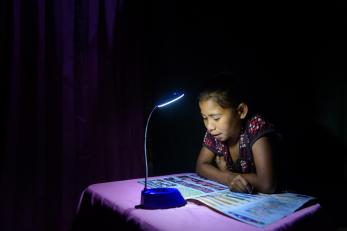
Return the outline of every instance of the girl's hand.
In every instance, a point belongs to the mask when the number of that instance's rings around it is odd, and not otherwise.
[[[216,156],[216,157],[215,161],[217,166],[219,170],[224,172],[228,171],[227,167],[226,162],[223,156]]]
[[[231,191],[240,192],[249,193],[253,193],[253,186],[246,181],[241,175],[236,175],[231,181],[229,184],[229,188]]]

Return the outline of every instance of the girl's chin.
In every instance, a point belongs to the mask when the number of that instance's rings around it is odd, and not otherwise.
[[[221,136],[216,136],[216,139],[220,141],[225,142],[226,141],[225,137]]]

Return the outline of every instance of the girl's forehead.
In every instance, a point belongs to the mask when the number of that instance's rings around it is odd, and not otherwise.
[[[201,106],[206,107],[213,108],[211,107],[215,108],[228,109],[224,107],[221,106],[223,105],[219,105],[221,104],[217,102],[219,101],[214,98],[209,98],[205,100],[200,100],[199,103],[200,108]]]
[[[210,98],[208,99],[199,101],[199,106],[202,107],[221,107],[214,98]]]
[[[229,113],[234,111],[233,108],[225,108],[218,104],[217,101],[212,98],[208,99],[199,101],[199,105],[201,113],[206,115],[213,114],[220,114]]]
[[[226,109],[220,106],[216,101],[212,99],[207,99],[209,100],[200,101],[199,104],[201,112],[210,113],[220,113],[226,110]]]

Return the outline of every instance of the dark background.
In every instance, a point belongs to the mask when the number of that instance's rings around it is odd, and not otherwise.
[[[277,128],[283,137],[282,169],[288,181],[288,189],[316,196],[336,226],[345,226],[346,218],[342,209],[346,208],[346,128],[347,85],[346,80],[346,38],[343,33],[346,27],[346,5],[341,1],[317,2],[311,1],[269,2],[245,2],[219,1],[204,3],[200,1],[78,1],[32,1],[1,1],[0,69],[3,112],[1,122],[2,138],[1,173],[1,218],[2,230],[67,230],[71,225],[80,194],[84,188],[93,183],[139,177],[143,176],[143,137],[145,121],[154,104],[163,96],[175,90],[183,90],[186,95],[183,100],[155,112],[150,123],[148,142],[151,175],[193,171],[204,133],[204,129],[196,99],[198,87],[204,80],[221,71],[230,71],[242,74],[249,84],[244,88],[251,89],[255,102],[255,110],[264,114]]]

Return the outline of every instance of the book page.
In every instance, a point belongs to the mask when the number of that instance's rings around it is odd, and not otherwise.
[[[154,179],[148,179],[147,184],[148,188],[159,187],[173,187],[178,189],[186,200],[197,201],[225,215],[236,219],[245,223],[260,227],[264,227],[294,212],[308,202],[316,198],[310,196],[292,193],[266,194],[252,194],[235,192],[231,192],[227,186],[218,183],[201,177],[194,173],[190,173],[173,176],[165,176]],[[138,182],[144,185],[144,179]]]

